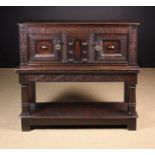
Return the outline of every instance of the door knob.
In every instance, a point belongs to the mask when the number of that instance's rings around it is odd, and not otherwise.
[[[60,50],[61,49],[61,45],[60,44],[56,44],[55,46],[55,50]]]
[[[102,46],[98,45],[96,45],[95,48],[96,51],[101,51],[102,50]]]

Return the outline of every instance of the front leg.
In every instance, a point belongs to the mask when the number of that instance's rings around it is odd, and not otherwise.
[[[21,97],[22,103],[22,116],[29,115],[29,111],[30,113],[29,108],[29,104],[30,100],[29,95],[29,84],[22,84],[21,87],[21,93],[22,97],[21,95],[22,99]]]
[[[35,83],[30,83],[26,84],[22,84],[22,93],[21,91],[22,95],[22,113],[21,118],[22,116],[21,120],[22,126],[22,131],[27,131],[31,130],[31,127],[28,120],[27,119],[27,118],[30,114],[30,105],[31,103],[35,103]]]
[[[31,103],[35,103],[36,101],[36,89],[35,82],[31,82],[33,83],[30,83],[28,87],[30,88],[28,88],[29,90],[29,99]]]
[[[134,84],[130,84],[129,87],[129,95],[128,108],[129,115],[131,116],[135,115],[136,111],[136,85]]]

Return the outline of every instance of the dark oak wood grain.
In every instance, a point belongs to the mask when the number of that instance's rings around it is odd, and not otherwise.
[[[136,130],[136,124],[137,115],[136,110],[136,93],[137,75],[139,72],[139,68],[137,64],[137,26],[140,24],[136,22],[115,22],[109,22],[59,22],[51,22],[47,23],[41,22],[32,22],[19,24],[20,49],[20,66],[16,70],[19,75],[19,81],[22,87],[22,111],[21,115],[22,123],[22,131],[29,131],[33,126],[58,125],[114,125],[126,125],[129,130]],[[94,102],[80,103],[75,102],[69,103],[36,103],[35,99],[36,93],[35,82],[124,82],[124,103],[92,103]]]

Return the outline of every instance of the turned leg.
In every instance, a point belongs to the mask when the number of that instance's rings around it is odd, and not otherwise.
[[[128,104],[128,115],[131,116],[135,116],[136,114],[136,85],[134,84],[126,84],[126,94],[127,92],[126,96],[127,94],[126,98],[125,98]],[[128,130],[136,130],[136,118],[130,118],[132,119],[128,121]]]
[[[124,102],[128,104],[128,113],[130,116],[135,115],[136,109],[136,84],[131,84],[127,82],[125,82],[124,85]]]
[[[21,85],[22,91],[21,89],[22,93],[21,91],[22,97],[22,115],[25,115],[23,116],[28,115],[29,115],[29,101],[30,103],[29,96],[29,85],[27,84],[23,84]]]
[[[28,84],[22,84],[21,89],[22,87],[22,93],[21,91],[22,95],[22,117],[28,117],[30,113],[30,105],[32,98],[30,95],[30,91],[29,93],[30,87],[32,85]],[[24,118],[22,118],[22,131],[28,131],[32,128],[31,127],[27,121],[26,122]]]
[[[28,87],[29,87],[29,100],[31,103],[35,103],[36,101],[36,93],[35,82],[31,83],[30,83]]]
[[[129,86],[127,82],[124,82],[124,102],[127,103],[129,102]]]
[[[129,91],[129,96],[128,109],[129,115],[131,116],[135,115],[136,111],[136,85],[135,84],[131,84],[128,86],[129,88],[128,87]]]
[[[135,83],[131,83],[127,81],[125,81],[124,84],[124,102],[128,104],[128,115],[131,116],[135,116],[136,114],[136,85]],[[128,121],[127,128],[128,126],[128,130],[136,130],[136,118],[132,118]]]

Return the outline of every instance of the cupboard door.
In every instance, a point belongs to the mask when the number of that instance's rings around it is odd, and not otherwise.
[[[29,63],[57,63],[61,62],[62,58],[62,47],[61,34],[57,33],[54,33],[50,34],[30,34],[29,37]]]
[[[127,35],[125,34],[112,34],[96,33],[95,36],[95,48],[94,46],[95,52],[95,61],[101,63],[127,63]]]

